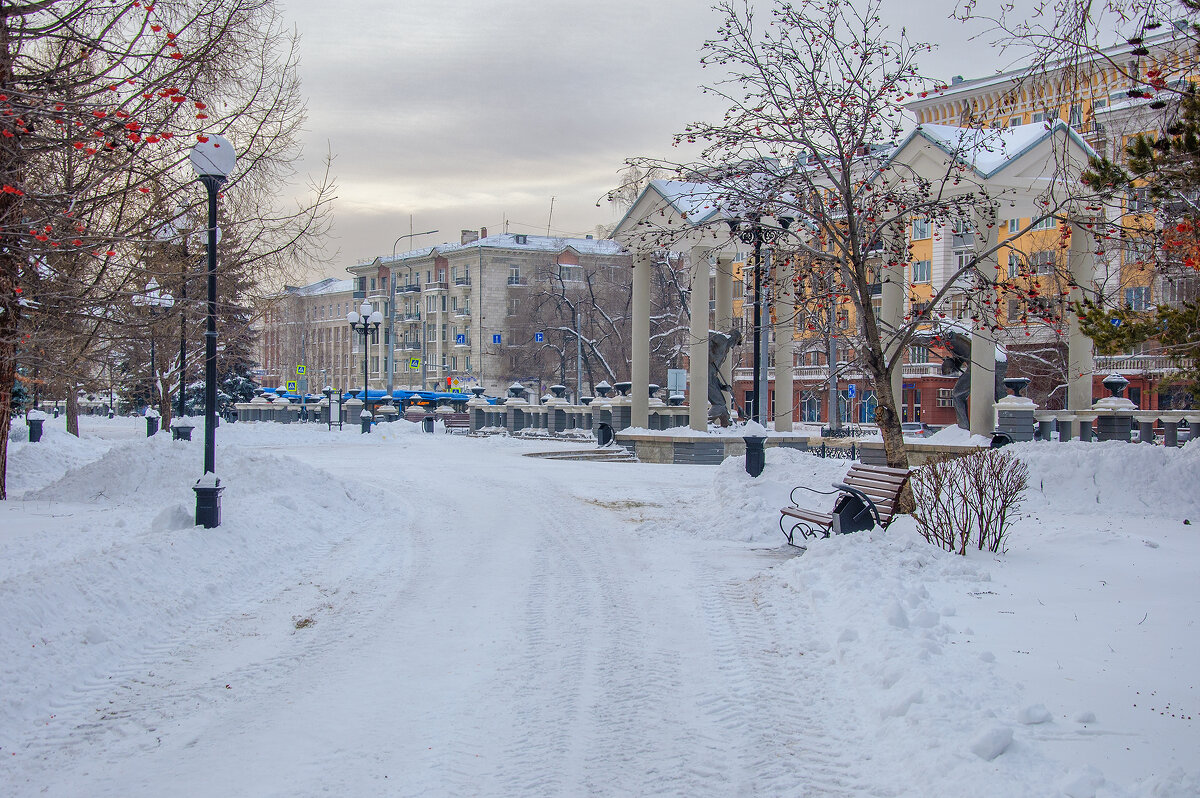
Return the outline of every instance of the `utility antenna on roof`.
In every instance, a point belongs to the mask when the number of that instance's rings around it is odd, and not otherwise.
[[[555,200],[554,196],[551,197],[550,209],[547,227],[546,236],[549,237],[551,233],[551,225],[553,213],[553,209]]]

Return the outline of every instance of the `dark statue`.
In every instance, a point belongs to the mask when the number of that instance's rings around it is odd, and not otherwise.
[[[742,342],[742,333],[735,328],[724,334],[715,330],[709,332],[708,363],[708,381],[707,398],[709,403],[708,420],[718,420],[722,427],[728,427],[730,422],[730,409],[724,393],[731,389],[725,384],[720,375],[720,368],[728,356],[731,349]]]
[[[955,330],[947,330],[936,334],[920,335],[914,337],[914,342],[927,346],[931,343],[946,348],[949,352],[943,359],[940,370],[943,375],[959,375],[951,393],[958,426],[964,429],[970,429],[968,409],[971,381],[970,365],[971,361],[971,335]],[[993,400],[998,401],[1007,394],[1003,383],[1007,369],[1007,361],[997,357],[994,378],[995,387]]]

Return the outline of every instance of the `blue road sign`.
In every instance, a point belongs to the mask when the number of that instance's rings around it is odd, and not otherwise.
[[[847,397],[853,399],[856,395],[856,384],[850,383],[847,388]]]
[[[466,344],[466,338],[465,334],[456,334],[456,344]]]
[[[501,334],[493,334],[492,339],[493,344],[501,344]]]
[[[540,332],[536,332],[534,335],[534,341],[539,343],[544,342],[544,333]]]

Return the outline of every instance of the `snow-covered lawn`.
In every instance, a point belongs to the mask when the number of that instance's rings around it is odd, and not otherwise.
[[[736,459],[717,468],[539,459],[523,455],[573,445],[421,433],[420,426],[398,421],[368,436],[311,425],[235,424],[218,430],[217,470],[225,485],[222,527],[209,531],[190,526],[202,444],[145,438],[141,419],[85,419],[81,440],[48,419],[42,443],[29,445],[19,425],[10,444],[9,501],[0,505],[0,795],[25,796],[1020,796],[1200,796],[1197,674],[1200,670],[1200,444],[1174,450],[1122,444],[1038,443],[1014,447],[1031,468],[1033,488],[1005,555],[950,556],[924,543],[907,517],[888,530],[817,541],[803,557],[782,544],[777,512],[795,483],[827,487],[848,465],[786,450],[769,450],[764,475],[752,481]]]

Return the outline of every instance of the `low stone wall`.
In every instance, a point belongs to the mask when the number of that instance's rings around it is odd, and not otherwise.
[[[666,432],[660,434],[618,432],[614,435],[616,442],[634,453],[641,463],[717,465],[728,457],[745,456],[745,443],[741,437],[724,435],[699,436],[695,435],[672,435]],[[768,448],[780,446],[804,451],[809,449],[809,438],[805,436],[772,435],[767,438],[764,445]]]

